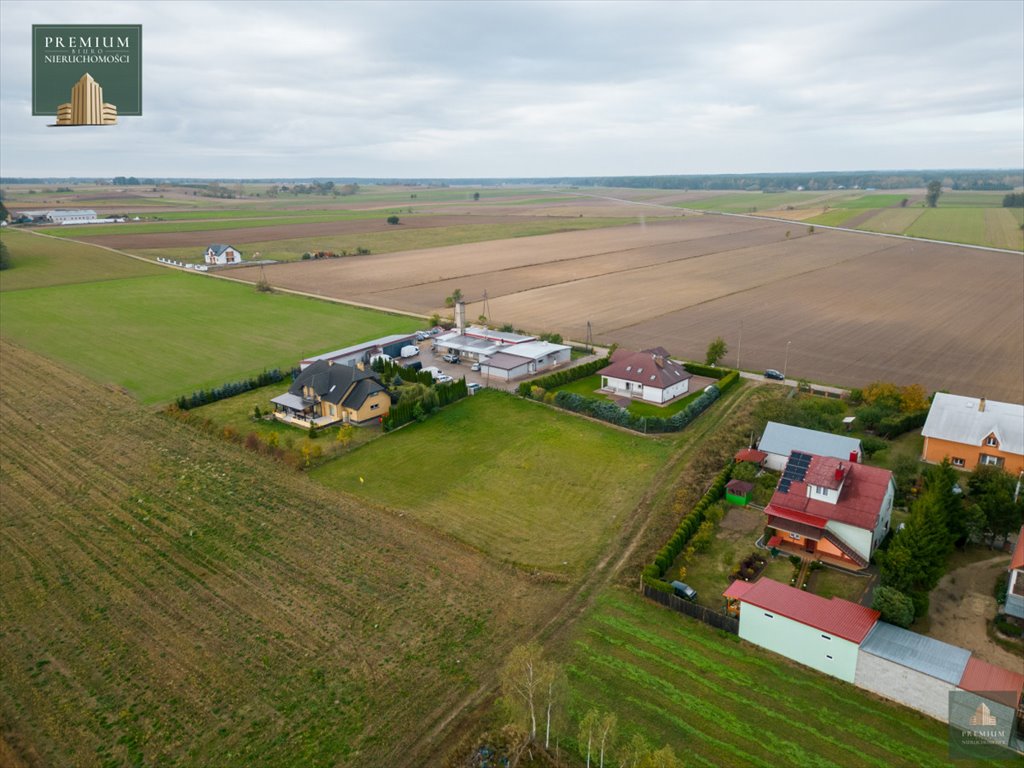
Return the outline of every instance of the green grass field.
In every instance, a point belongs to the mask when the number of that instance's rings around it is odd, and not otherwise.
[[[797,207],[814,202],[826,202],[830,205],[838,205],[838,201],[857,195],[849,191],[795,191],[793,192],[765,193],[761,192],[742,192],[725,194],[705,199],[675,203],[677,207],[738,213],[745,213],[755,209],[759,212],[774,210],[790,205]]]
[[[61,362],[97,380],[122,385],[145,403],[165,402],[192,391],[249,376],[273,367],[292,368],[300,358],[385,335],[415,331],[423,322],[409,317],[382,313],[287,295],[260,294],[249,286],[189,274],[169,273],[156,276],[40,288],[6,293],[0,309],[3,336]]]
[[[164,274],[166,270],[139,260],[128,258],[99,247],[77,243],[71,243],[7,228],[0,236],[10,255],[11,266],[0,273],[0,291],[11,291],[48,286]]]
[[[632,435],[493,390],[484,390],[445,409],[421,424],[413,424],[312,471],[311,476],[323,484],[405,512],[501,560],[554,571],[579,574],[593,559],[633,508],[672,449],[673,441]]]
[[[857,229],[895,234],[904,234],[926,210],[922,208],[892,208],[881,211],[860,225]]]
[[[949,765],[946,726],[920,713],[883,701],[848,684],[802,667],[625,591],[615,590],[605,593],[579,627],[567,663],[573,707],[577,717],[589,707],[618,713],[620,736],[640,732],[654,745],[670,744],[687,766],[744,766],[770,768],[781,765],[838,768],[855,765],[882,768]]]
[[[262,258],[283,261],[299,260],[304,252],[322,250],[355,252],[358,247],[369,248],[373,254],[438,247],[493,240],[617,226],[634,223],[633,218],[581,218],[551,217],[550,221],[529,221],[492,224],[469,224],[428,228],[403,229],[399,227],[382,231],[332,235],[259,242],[246,244],[246,253],[260,252]],[[188,262],[197,262],[202,260],[195,247],[184,248],[131,249],[133,253],[153,258],[161,257]]]

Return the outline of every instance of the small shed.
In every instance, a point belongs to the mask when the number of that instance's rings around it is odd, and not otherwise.
[[[737,479],[733,479],[728,482],[725,489],[726,500],[730,503],[736,505],[745,505],[749,503],[750,497],[754,487],[753,483]]]
[[[751,448],[746,448],[739,451],[735,456],[735,461],[738,463],[747,462],[752,463],[760,468],[763,464],[768,455],[765,452]]]

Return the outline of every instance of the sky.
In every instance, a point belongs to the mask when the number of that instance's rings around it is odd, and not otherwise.
[[[449,178],[783,172],[790,171],[1024,167],[1024,2],[609,2],[159,2],[55,2],[0,0],[0,176],[108,176],[232,178],[300,177]],[[53,117],[31,116],[31,28],[32,24],[143,24],[143,114],[102,129],[52,129]]]

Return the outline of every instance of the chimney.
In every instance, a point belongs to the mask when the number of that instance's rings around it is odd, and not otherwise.
[[[357,361],[356,366],[357,370],[361,371],[365,371],[365,364],[364,362],[360,360],[361,361]]]
[[[857,451],[850,451],[849,455],[849,459],[850,463],[858,463],[858,455]]]
[[[835,470],[835,482],[841,482],[843,478],[844,474],[844,469],[842,464],[840,463]]]
[[[461,334],[465,331],[465,301],[460,301],[455,303],[455,319],[457,330]]]
[[[984,412],[986,407],[986,398],[982,397],[979,402],[979,412]]]

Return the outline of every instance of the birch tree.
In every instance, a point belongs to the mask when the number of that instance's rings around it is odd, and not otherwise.
[[[541,647],[535,641],[525,645],[516,646],[510,654],[501,675],[501,687],[504,701],[514,717],[521,718],[529,723],[527,729],[530,741],[535,741],[537,732],[537,711],[540,696],[545,689],[544,666]]]
[[[604,768],[604,764],[606,752],[610,753],[614,742],[617,723],[617,716],[613,713],[605,713],[600,720],[597,731],[597,737],[599,745],[599,768]]]
[[[577,741],[581,756],[585,755],[587,768],[590,768],[593,744],[597,730],[600,724],[600,715],[596,709],[591,709],[584,716],[580,723]]]

